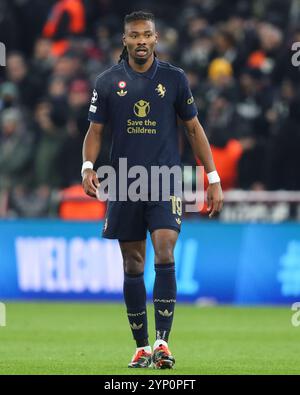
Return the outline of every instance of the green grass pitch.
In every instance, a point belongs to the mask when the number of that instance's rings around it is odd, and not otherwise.
[[[133,375],[146,374],[170,375],[175,374],[300,374],[300,327],[293,327],[291,323],[292,312],[289,306],[283,307],[229,307],[225,306],[211,307],[198,307],[190,305],[176,305],[173,329],[170,340],[170,347],[176,359],[176,368],[170,371],[160,371],[149,369],[128,369],[127,365],[135,348],[129,328],[124,306],[120,304],[84,303],[7,303],[7,327],[0,327],[0,374],[129,374]],[[154,342],[154,328],[153,309],[149,306],[148,313],[150,340]]]

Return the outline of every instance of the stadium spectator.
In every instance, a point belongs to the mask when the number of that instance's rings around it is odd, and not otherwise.
[[[62,187],[62,178],[60,170],[62,166],[59,162],[64,142],[66,138],[66,119],[61,119],[61,113],[56,114],[49,102],[41,102],[37,107],[35,116],[39,130],[39,134],[40,136],[36,148],[33,173],[34,175],[34,182],[37,187],[45,185],[51,188]]]
[[[70,38],[78,37],[84,33],[85,29],[85,11],[82,0],[59,0],[54,4],[47,21],[43,29],[43,36],[52,40],[52,54],[55,56],[60,56],[66,53],[70,46]]]
[[[36,76],[30,73],[28,66],[22,54],[15,52],[9,55],[7,59],[7,65],[6,70],[7,76],[7,80],[13,83],[17,86],[20,98],[20,104],[28,110],[30,110],[35,104],[42,94],[43,89],[39,81]]]
[[[254,145],[254,141],[251,137],[238,140],[234,138],[233,127],[234,105],[230,102],[230,98],[225,91],[213,100],[209,109],[206,122],[206,130],[211,146],[212,152],[217,169],[222,181],[222,186],[223,190],[229,190],[237,187],[238,183],[239,162],[242,156],[248,149],[252,149]],[[207,176],[205,174],[205,188],[207,188],[208,184]],[[198,165],[201,165],[201,161],[196,159]]]
[[[84,75],[82,57],[78,54],[71,51],[62,56],[57,58],[54,64],[53,69],[52,75],[56,77],[60,77],[65,78],[68,83],[69,83],[74,79]]]
[[[14,186],[24,185],[27,180],[28,167],[32,152],[32,135],[24,128],[24,124],[21,112],[15,108],[9,108],[2,111],[1,117],[0,154],[0,216],[5,215],[8,208],[7,206],[7,202],[9,198],[9,194]]]
[[[299,154],[300,140],[300,130],[299,126],[300,122],[300,115],[299,111],[300,105],[300,97],[296,96],[289,104],[288,108],[289,116],[283,120],[276,136],[271,140],[269,156],[267,185],[269,189],[274,190],[278,189],[291,190],[300,190],[300,178],[295,170],[300,168],[300,158]]]
[[[51,55],[51,43],[49,39],[40,38],[36,40],[34,45],[34,49],[32,61],[30,63],[30,71],[32,75],[34,75],[39,82],[39,84],[43,86],[45,82],[51,74],[54,60]]]
[[[70,87],[68,97],[68,119],[66,127],[67,135],[62,148],[61,156],[61,160],[64,165],[61,170],[61,174],[63,178],[63,185],[69,186],[76,184],[81,183],[81,166],[82,146],[84,138],[84,132],[88,126],[86,115],[89,106],[90,90],[88,83],[84,80],[74,80]]]
[[[0,110],[4,110],[4,109],[12,107],[16,107],[18,104],[18,90],[15,84],[10,82],[4,82],[0,87]]]

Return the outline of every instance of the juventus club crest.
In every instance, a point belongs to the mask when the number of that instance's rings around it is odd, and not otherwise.
[[[159,83],[156,88],[155,90],[162,99],[164,97],[166,92],[166,88],[160,83]]]

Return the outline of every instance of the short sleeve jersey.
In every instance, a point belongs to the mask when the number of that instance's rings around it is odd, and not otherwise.
[[[177,124],[177,115],[183,120],[189,120],[197,115],[197,110],[186,76],[182,70],[168,63],[160,61],[155,58],[150,68],[144,73],[135,72],[125,60],[107,70],[97,77],[91,100],[88,118],[90,122],[109,124],[112,131],[111,164],[117,168],[119,158],[127,158],[128,166],[141,165],[147,168],[151,166],[171,166],[180,164]]]

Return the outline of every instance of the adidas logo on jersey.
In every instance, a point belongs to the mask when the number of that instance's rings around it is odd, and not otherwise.
[[[126,95],[127,93],[128,92],[121,89],[120,91],[117,91],[117,94],[122,97]]]

